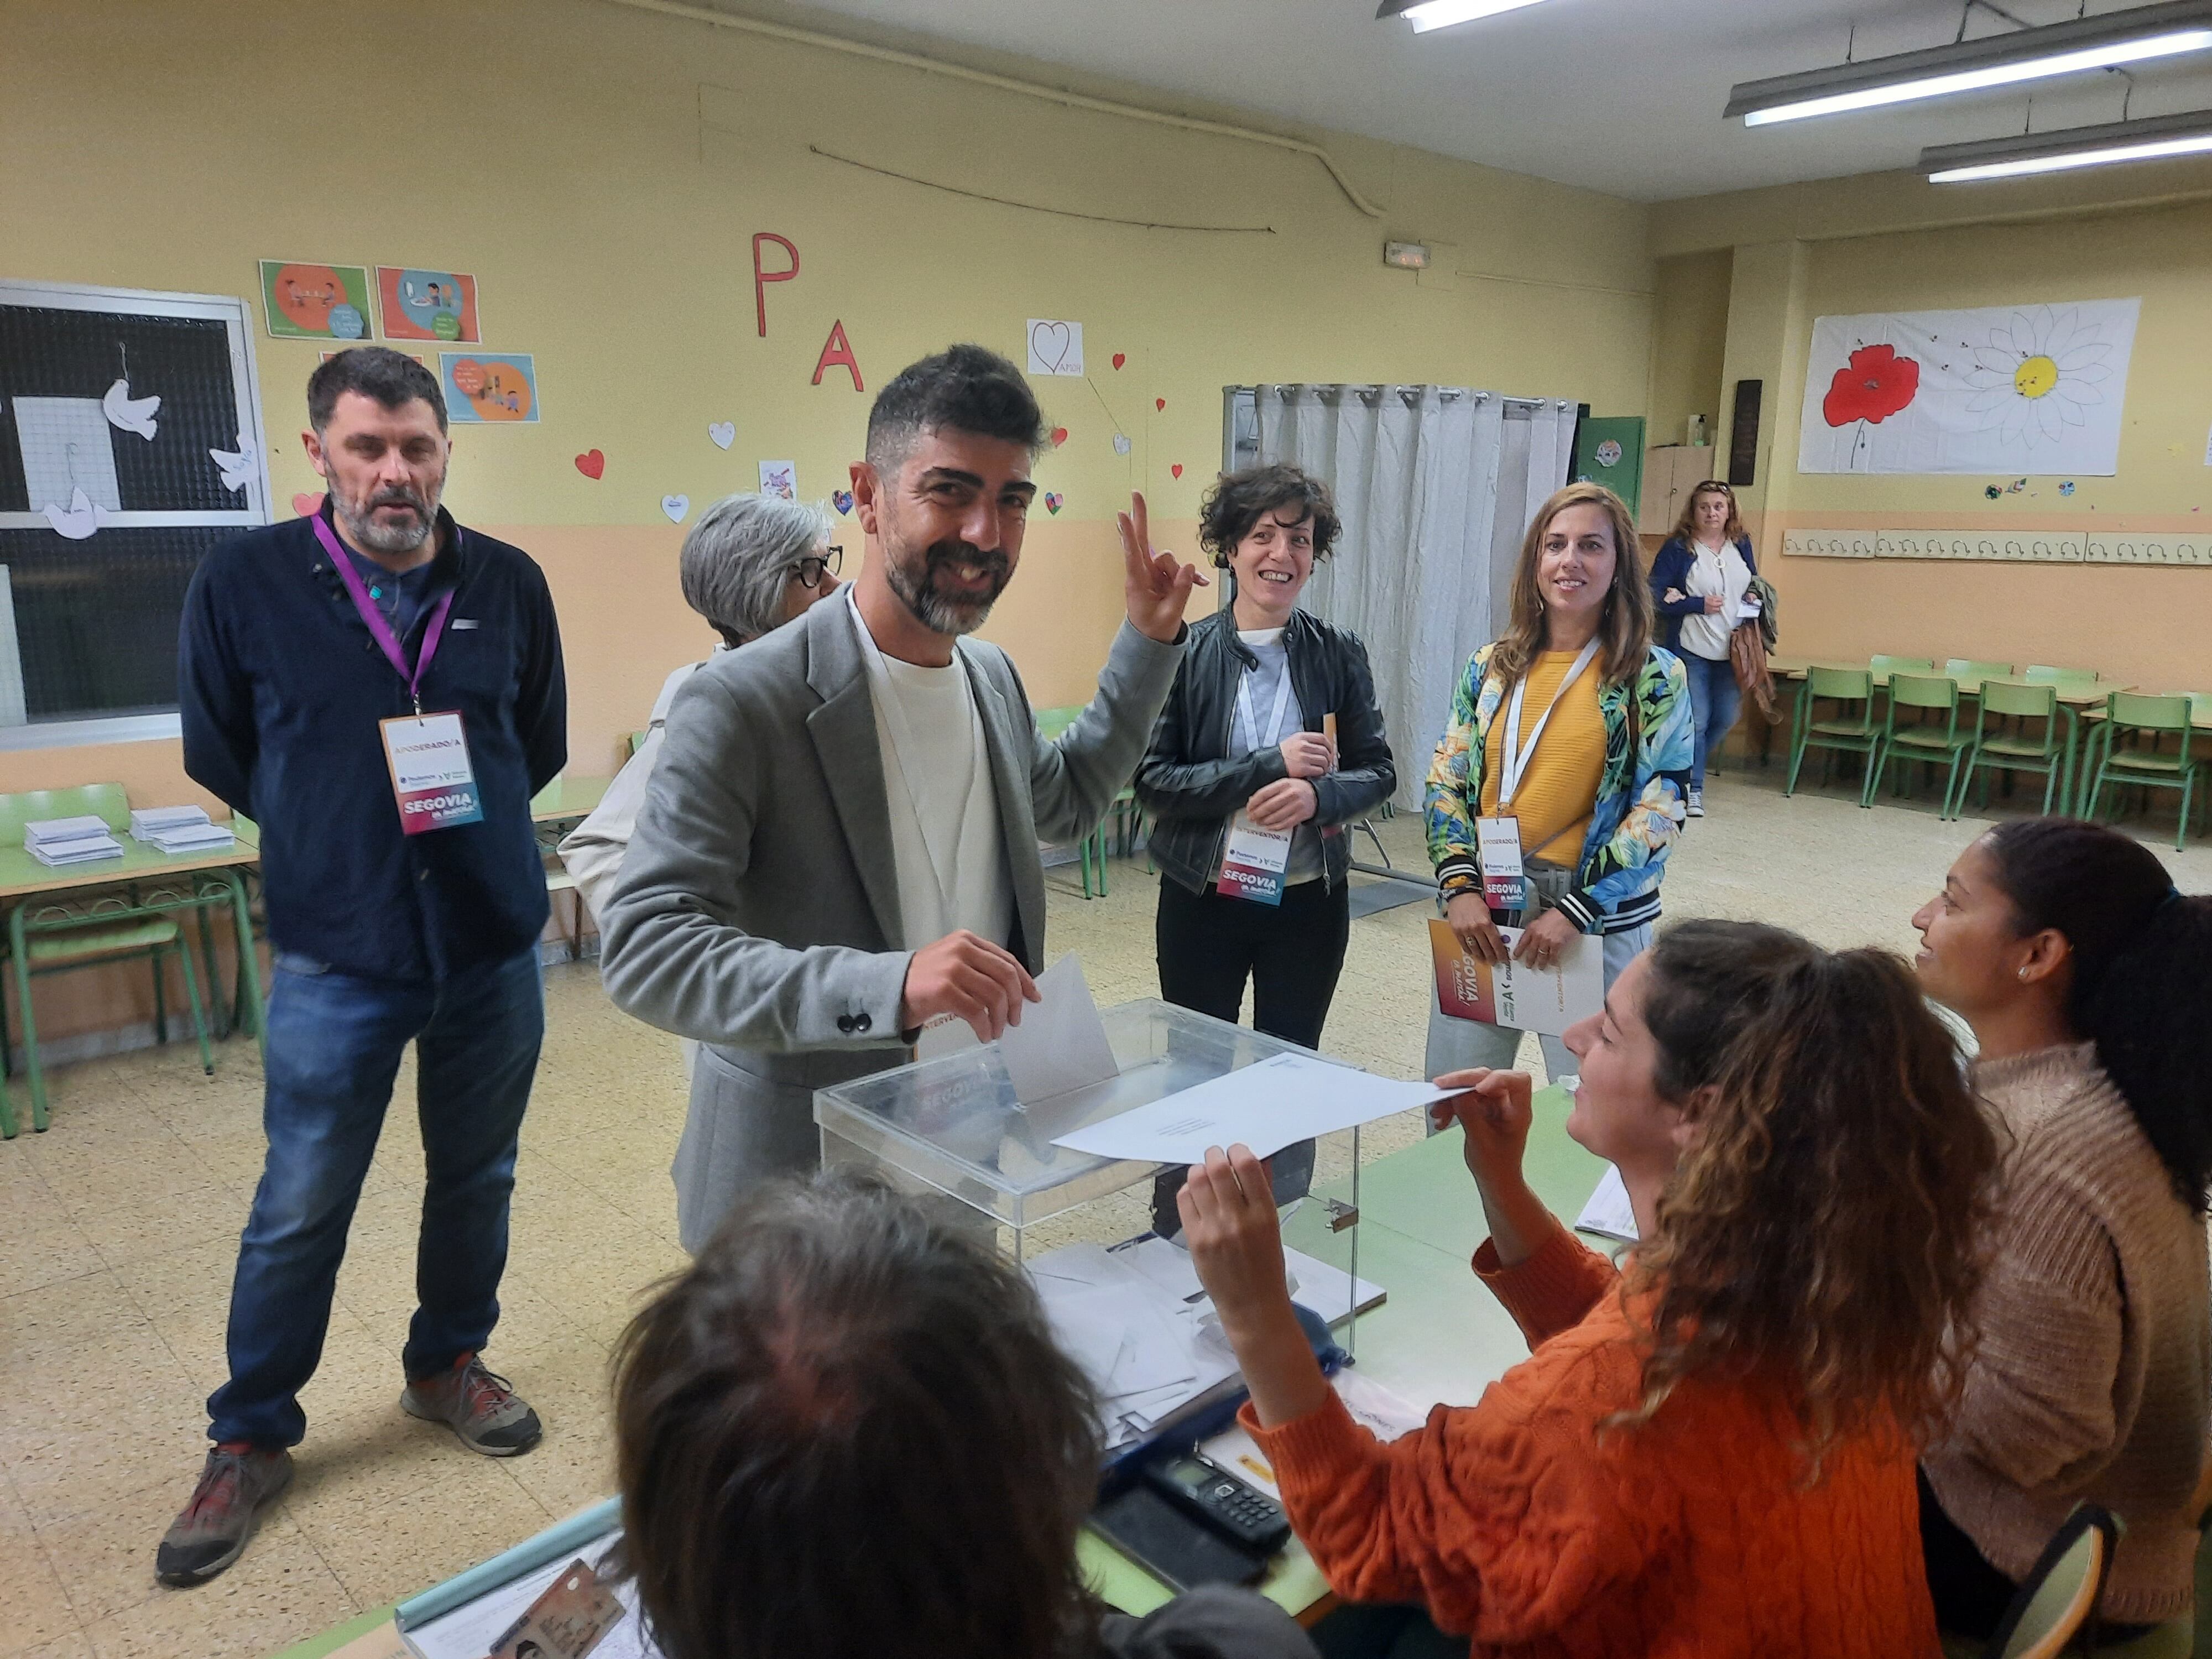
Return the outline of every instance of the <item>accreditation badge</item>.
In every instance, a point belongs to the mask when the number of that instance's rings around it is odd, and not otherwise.
[[[459,712],[392,717],[380,722],[403,830],[409,836],[479,822],[484,817]]]
[[[1477,818],[1478,850],[1486,903],[1493,910],[1520,911],[1526,908],[1526,884],[1517,817],[1509,816]]]

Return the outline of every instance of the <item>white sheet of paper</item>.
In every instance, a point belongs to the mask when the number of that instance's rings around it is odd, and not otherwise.
[[[1020,1024],[1009,1027],[999,1042],[1001,1057],[1021,1103],[1027,1107],[1117,1076],[1120,1069],[1078,957],[1072,952],[1060,957],[1036,978],[1042,1001],[1024,1006]]]
[[[1498,1025],[1561,1037],[1569,1026],[1601,1012],[1604,1000],[1603,939],[1596,935],[1581,935],[1566,948],[1557,968],[1543,971],[1513,961],[1492,970]],[[1525,930],[1503,927],[1498,931],[1510,953]]]
[[[1630,1242],[1640,1238],[1635,1214],[1618,1169],[1608,1163],[1605,1173],[1573,1224],[1578,1230]]]
[[[1053,1144],[1103,1157],[1188,1164],[1202,1161],[1208,1148],[1242,1143],[1263,1158],[1294,1142],[1425,1106],[1447,1096],[1429,1085],[1393,1081],[1304,1054],[1279,1054],[1056,1139]]]

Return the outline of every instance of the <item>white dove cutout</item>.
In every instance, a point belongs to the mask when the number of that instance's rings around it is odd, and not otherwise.
[[[42,509],[55,532],[67,539],[79,541],[90,538],[107,519],[106,510],[91,501],[84,489],[79,486],[73,492],[70,506],[66,509],[55,503],[47,503]]]
[[[258,453],[255,446],[240,434],[238,440],[239,450],[234,453],[210,449],[208,453],[221,471],[222,486],[230,491],[245,492],[256,475]]]
[[[162,400],[157,396],[132,399],[127,378],[118,378],[107,390],[102,399],[102,409],[110,424],[120,429],[135,433],[149,441],[155,439],[157,423],[155,417]]]

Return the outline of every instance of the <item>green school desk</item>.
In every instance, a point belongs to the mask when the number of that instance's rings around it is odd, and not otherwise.
[[[1285,1224],[1287,1243],[1341,1268],[1351,1267],[1351,1239],[1359,1235],[1358,1274],[1383,1286],[1388,1300],[1358,1320],[1353,1339],[1358,1368],[1419,1409],[1436,1402],[1472,1405],[1486,1386],[1528,1355],[1527,1343],[1510,1316],[1474,1277],[1469,1261],[1487,1231],[1455,1128],[1367,1164],[1361,1170],[1358,1228],[1332,1234],[1325,1205],[1310,1199]],[[1538,1092],[1525,1166],[1531,1186],[1554,1212],[1571,1222],[1596,1186],[1605,1165],[1568,1138],[1564,1127],[1571,1103],[1563,1089],[1552,1088]],[[1168,1587],[1086,1529],[1078,1553],[1086,1575],[1105,1601],[1123,1611],[1142,1614],[1172,1598]],[[1294,1540],[1277,1558],[1258,1589],[1309,1624],[1334,1606],[1334,1595],[1302,1545]],[[277,1655],[274,1659],[327,1659],[352,1641],[362,1644],[344,1659],[382,1659],[400,1650],[388,1607],[373,1610]],[[1316,1198],[1349,1200],[1347,1178],[1316,1183]]]

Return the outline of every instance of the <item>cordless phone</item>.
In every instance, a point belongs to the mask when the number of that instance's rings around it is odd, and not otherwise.
[[[1144,1469],[1146,1480],[1164,1495],[1240,1545],[1264,1554],[1271,1554],[1288,1539],[1291,1530],[1280,1504],[1195,1449],[1148,1463]]]

